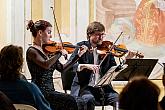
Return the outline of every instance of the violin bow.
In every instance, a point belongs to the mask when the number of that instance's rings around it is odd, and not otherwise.
[[[123,33],[122,31],[119,36],[117,38],[113,44],[110,48],[109,51],[111,51],[114,47],[116,43]],[[106,58],[110,53],[107,53],[104,57],[102,61],[101,61],[99,65],[100,67]]]
[[[64,44],[63,44],[61,36],[59,30],[57,22],[55,15],[55,13],[53,7],[50,7],[52,10],[54,18],[54,20],[57,31],[61,45],[62,45],[62,49],[64,49]],[[66,61],[67,59],[67,55],[64,55],[65,59]]]

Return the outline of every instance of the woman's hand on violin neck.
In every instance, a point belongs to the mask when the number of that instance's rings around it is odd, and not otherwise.
[[[78,56],[81,57],[88,49],[88,47],[84,45],[82,45],[80,49],[79,47]]]

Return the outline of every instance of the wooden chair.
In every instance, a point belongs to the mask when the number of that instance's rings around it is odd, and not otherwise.
[[[36,108],[30,105],[24,104],[13,104],[16,109],[17,110],[38,110]]]

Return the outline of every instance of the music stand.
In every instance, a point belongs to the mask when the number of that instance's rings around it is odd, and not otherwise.
[[[126,63],[128,66],[128,67],[121,71],[114,79],[114,81],[128,81],[132,78],[136,76],[142,76],[149,77],[149,76],[152,71],[158,60],[159,59],[128,59],[127,58]]]
[[[101,96],[101,99],[100,99],[102,102],[102,110],[104,110],[104,104],[105,98],[104,87],[109,87],[107,86],[112,84],[110,84],[111,82],[118,73],[119,75],[120,71],[121,71],[127,67],[127,65],[123,65],[123,63],[119,64],[121,65],[111,67],[106,73],[94,86],[90,87],[91,93],[95,92],[94,93],[96,94],[97,92],[97,96],[95,94],[95,98],[99,98],[98,97]],[[115,108],[112,108],[116,110],[116,108],[118,104],[118,102],[116,102],[115,105],[116,105]],[[97,90],[98,89],[100,90]]]
[[[123,70],[126,68],[127,68],[128,65],[117,65],[119,66],[114,66],[109,69],[106,73],[97,83],[97,84],[94,85],[94,87],[101,87],[105,85],[109,85],[114,78]],[[118,69],[119,68],[121,69]]]

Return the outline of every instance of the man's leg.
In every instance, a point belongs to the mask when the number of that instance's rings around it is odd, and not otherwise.
[[[93,95],[92,95],[90,91],[86,90],[84,90],[81,94],[80,96],[82,97],[87,106],[87,110],[94,110],[95,108],[95,99]]]

